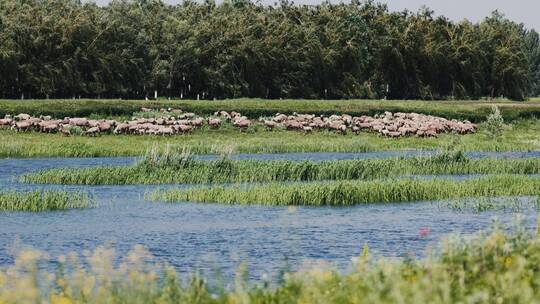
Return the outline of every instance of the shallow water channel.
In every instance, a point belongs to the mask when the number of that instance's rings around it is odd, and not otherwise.
[[[103,165],[126,165],[134,162],[135,158],[51,158],[47,159],[0,159],[0,188],[25,190],[46,188],[79,189],[91,192],[99,204],[94,209],[38,213],[8,212],[0,213],[0,266],[13,263],[12,248],[30,246],[47,252],[54,257],[71,251],[80,252],[105,244],[112,246],[120,257],[124,255],[137,244],[142,244],[159,260],[173,265],[182,273],[191,273],[196,269],[210,275],[217,270],[226,276],[232,276],[242,262],[247,263],[250,279],[258,280],[263,274],[275,278],[282,270],[298,270],[323,260],[345,271],[352,257],[360,254],[364,244],[369,244],[370,252],[390,257],[411,256],[421,257],[445,235],[458,232],[469,234],[488,227],[496,217],[503,223],[510,223],[517,215],[511,211],[491,211],[479,213],[472,210],[455,211],[435,202],[366,205],[339,208],[311,207],[289,208],[285,207],[231,206],[184,203],[173,204],[148,202],[143,199],[144,192],[157,186],[68,186],[30,185],[18,183],[14,177],[31,171],[63,167],[83,167]],[[259,155],[239,155],[238,158],[287,159],[308,159],[317,160],[409,156],[418,155],[412,152],[379,153],[319,153]],[[472,153],[471,157],[540,157],[540,152],[525,153]],[[524,216],[527,225],[533,227],[537,216],[537,211],[528,210]],[[429,234],[420,235],[428,229]]]

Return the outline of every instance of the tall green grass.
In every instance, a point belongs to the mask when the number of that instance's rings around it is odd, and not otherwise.
[[[294,161],[278,160],[274,161],[254,160],[232,160],[226,157],[211,161],[195,160],[186,152],[158,154],[151,152],[136,165],[125,167],[64,168],[40,171],[22,176],[23,181],[29,183],[76,184],[87,185],[118,184],[196,184],[219,183],[255,182],[304,181],[341,180],[362,180],[409,175],[472,174],[540,174],[540,159],[498,159],[494,158],[470,159],[459,153],[451,155],[445,153],[428,157],[327,161]]]
[[[72,192],[48,190],[49,191],[33,191],[29,192],[7,191],[0,191],[0,211],[23,211],[34,212],[51,211],[88,208],[93,207],[95,204],[93,200],[88,194],[77,192]]]
[[[460,181],[441,179],[424,180],[420,179],[397,179],[366,181],[342,181],[303,183],[276,183],[252,185],[216,186],[199,188],[159,190],[147,194],[147,198],[154,201],[214,203],[250,205],[250,204],[280,206],[296,205],[305,206],[347,206],[359,204],[378,203],[392,203],[451,199],[475,197],[518,196],[532,196],[540,194],[540,178],[531,178],[523,176],[491,176]]]
[[[451,237],[444,240],[428,258],[421,260],[410,258],[400,260],[374,257],[367,246],[354,258],[349,270],[345,272],[322,266],[285,274],[280,283],[264,282],[251,284],[241,277],[246,273],[240,270],[236,279],[229,287],[220,286],[211,288],[207,280],[195,275],[187,279],[180,277],[172,267],[156,264],[149,253],[141,247],[136,248],[117,264],[114,259],[114,251],[106,248],[99,248],[81,260],[77,254],[58,257],[58,270],[50,271],[39,265],[46,260],[46,254],[33,251],[20,253],[13,264],[0,270],[0,303],[108,303],[155,304],[184,303],[194,304],[231,303],[396,303],[536,303],[540,297],[540,237],[521,227],[509,231],[499,228],[469,237]]]

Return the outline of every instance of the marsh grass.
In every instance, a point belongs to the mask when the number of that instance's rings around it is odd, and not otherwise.
[[[277,160],[273,161],[255,160],[232,160],[230,154],[225,153],[216,160],[207,161],[195,159],[188,148],[178,148],[168,145],[163,148],[150,148],[142,160],[133,166],[119,167],[68,168],[47,170],[24,175],[21,180],[27,183],[73,184],[89,185],[118,184],[195,184],[298,181],[349,180],[367,180],[408,175],[438,175],[497,174],[540,174],[540,159],[498,159],[494,158],[470,159],[461,151],[447,151],[428,157],[353,160],[325,161],[297,161]]]
[[[490,176],[462,181],[443,179],[426,180],[409,178],[368,181],[338,181],[303,183],[278,183],[247,185],[201,187],[201,188],[157,190],[146,195],[147,199],[155,201],[179,202],[220,203],[225,204],[286,206],[290,205],[311,206],[345,206],[374,203],[393,203],[481,197],[514,196],[531,196],[540,195],[540,178],[533,178],[522,176]]]
[[[95,206],[95,203],[91,197],[87,194],[79,192],[56,191],[50,190],[48,191],[33,191],[29,192],[7,191],[0,191],[0,211],[25,211],[34,212],[51,211],[89,208]]]
[[[495,225],[491,230],[466,237],[457,235],[446,238],[424,259],[392,259],[374,257],[367,246],[353,260],[348,271],[341,272],[329,267],[321,266],[284,274],[279,283],[264,281],[257,283],[246,282],[240,270],[231,286],[211,288],[208,280],[194,274],[183,280],[172,267],[156,263],[150,253],[139,245],[117,263],[113,249],[101,247],[83,257],[74,253],[56,259],[57,270],[50,271],[40,265],[51,260],[44,252],[24,251],[17,255],[14,263],[0,270],[0,303],[128,303],[132,304],[205,303],[420,303],[535,303],[540,296],[540,269],[537,264],[540,259],[540,238],[522,226],[516,226],[512,229]]]

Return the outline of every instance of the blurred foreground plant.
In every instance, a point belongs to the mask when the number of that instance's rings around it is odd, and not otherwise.
[[[33,251],[21,252],[12,265],[0,271],[0,303],[330,303],[532,303],[540,299],[540,238],[522,225],[518,225],[509,231],[496,226],[489,231],[466,237],[451,237],[443,241],[436,253],[422,261],[370,258],[367,245],[359,257],[355,258],[350,271],[342,273],[332,269],[320,268],[285,275],[283,282],[276,286],[246,284],[245,279],[237,278],[235,287],[215,292],[198,276],[192,276],[190,280],[180,280],[173,268],[155,263],[149,252],[139,246],[122,259],[121,263],[115,263],[113,250],[102,247],[85,256],[82,262],[76,254],[59,257],[57,272],[49,272],[39,265],[48,260],[45,254]]]

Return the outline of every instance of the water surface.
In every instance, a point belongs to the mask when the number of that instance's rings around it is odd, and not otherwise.
[[[360,254],[364,244],[369,244],[370,252],[390,257],[411,256],[424,257],[427,248],[434,246],[441,237],[455,232],[470,233],[489,227],[495,217],[505,224],[511,222],[516,214],[508,211],[494,211],[479,213],[472,211],[456,211],[442,207],[437,203],[424,202],[401,204],[382,204],[337,208],[319,207],[315,208],[303,207],[297,208],[180,203],[174,204],[146,202],[143,197],[145,191],[155,189],[155,186],[73,186],[29,185],[18,183],[14,177],[27,172],[60,167],[84,167],[100,165],[125,165],[133,163],[134,158],[54,158],[50,159],[0,159],[0,188],[21,190],[51,188],[90,191],[100,205],[94,209],[38,213],[6,212],[0,213],[0,266],[12,263],[11,249],[16,243],[44,250],[55,256],[72,251],[81,252],[105,244],[112,245],[120,256],[125,255],[135,244],[143,244],[158,260],[168,262],[183,273],[190,273],[197,268],[208,274],[217,268],[231,277],[242,262],[247,262],[250,278],[259,279],[264,273],[274,277],[284,269],[295,270],[323,260],[341,269],[346,269],[352,257]],[[378,157],[391,157],[386,152],[378,155],[351,153],[318,153],[279,155],[255,155],[261,159],[312,159],[316,160]],[[528,226],[533,227],[537,215],[535,211],[526,211],[525,218]],[[511,154],[488,155],[500,157],[533,157],[537,154]],[[429,229],[428,237],[421,237],[420,230]],[[239,158],[254,157],[240,154]],[[489,156],[482,154],[474,157]]]

